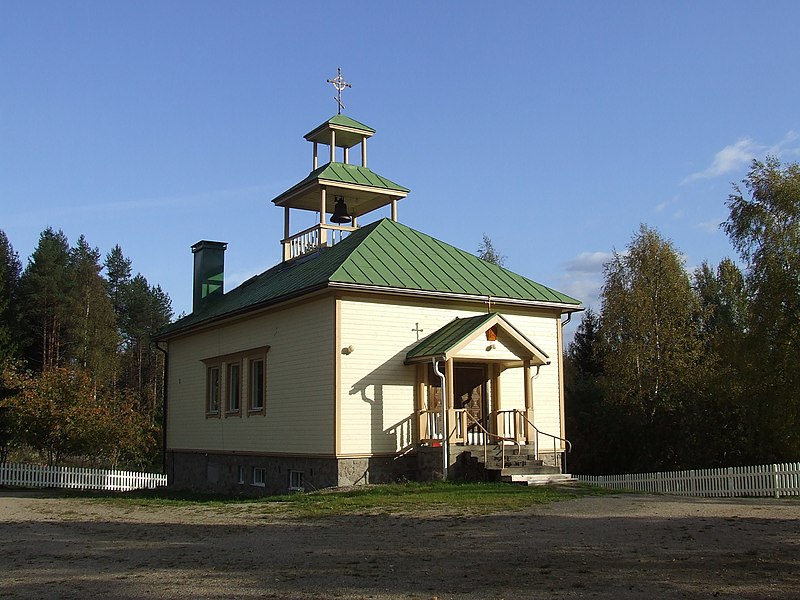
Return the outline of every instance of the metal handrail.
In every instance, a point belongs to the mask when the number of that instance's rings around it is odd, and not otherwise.
[[[488,437],[492,436],[503,442],[508,441],[513,442],[517,447],[516,454],[519,455],[521,451],[521,446],[518,440],[490,432],[474,417],[465,409],[464,414],[470,419],[485,433],[483,445],[484,451],[484,466],[488,460]],[[505,444],[500,443],[501,451],[501,464],[505,466]]]
[[[514,412],[520,415],[524,421],[530,425],[536,432],[536,438],[534,441],[534,447],[535,459],[539,460],[539,452],[538,435],[544,435],[553,438],[553,452],[554,460],[555,462],[556,450],[556,440],[560,440],[566,443],[566,449],[565,454],[571,452],[572,444],[568,439],[539,430],[527,417],[524,412],[514,408]],[[564,456],[563,460],[564,462],[562,466],[563,470],[566,471],[566,457]]]

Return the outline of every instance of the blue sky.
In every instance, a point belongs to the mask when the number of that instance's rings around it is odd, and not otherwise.
[[[279,261],[283,214],[269,200],[304,177],[311,168],[311,147],[301,136],[336,113],[335,90],[326,82],[340,65],[352,88],[344,92],[345,113],[377,130],[369,145],[369,167],[412,191],[399,205],[399,221],[466,250],[475,252],[485,231],[513,270],[597,306],[603,262],[628,243],[641,222],[657,228],[685,254],[687,268],[734,254],[720,228],[730,187],[745,176],[751,159],[773,154],[788,162],[800,160],[800,49],[797,42],[800,2],[347,2],[39,2],[3,0],[0,9],[0,224],[25,263],[46,226],[63,229],[73,244],[81,233],[105,255],[118,242],[136,270],[171,294],[176,315],[191,308],[192,245],[200,239],[227,241],[226,288]]]

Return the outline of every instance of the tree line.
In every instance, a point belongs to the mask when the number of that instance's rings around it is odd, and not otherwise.
[[[101,261],[101,253],[81,236],[72,247],[63,232],[48,228],[40,234],[38,243],[24,268],[5,233],[0,229],[0,463],[8,459],[10,454],[35,453],[52,465],[68,460],[95,465],[142,467],[157,464],[162,422],[163,356],[152,343],[152,336],[172,320],[171,298],[157,285],[151,285],[142,274],[132,275],[132,263],[117,244]]]
[[[717,467],[800,460],[800,166],[769,157],[764,161],[754,161],[741,186],[735,186],[727,201],[728,217],[721,225],[738,255],[738,262],[727,257],[716,266],[705,262],[689,274],[679,250],[657,231],[643,224],[623,252],[616,252],[605,266],[600,311],[587,310],[565,357],[566,411],[567,434],[573,444],[572,471],[595,474]]]

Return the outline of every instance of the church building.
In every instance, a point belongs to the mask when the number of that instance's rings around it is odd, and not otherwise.
[[[376,130],[340,113],[305,134],[313,149],[311,172],[271,202],[284,213],[280,263],[229,291],[224,292],[224,242],[202,240],[194,245],[194,310],[162,331],[158,341],[168,358],[165,409],[166,464],[169,483],[177,488],[259,494],[411,479],[470,477],[497,479],[509,474],[560,471],[568,445],[564,428],[564,400],[562,323],[570,313],[583,309],[579,301],[399,223],[398,206],[410,190],[368,168],[367,143]],[[317,214],[314,226],[295,232],[291,220],[298,210]],[[374,211],[389,206],[391,217],[369,221]]]

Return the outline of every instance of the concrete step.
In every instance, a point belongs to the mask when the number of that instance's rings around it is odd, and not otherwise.
[[[573,484],[579,481],[569,474],[551,473],[540,473],[538,474],[503,474],[501,479],[508,482],[531,486],[540,485],[560,485]]]

